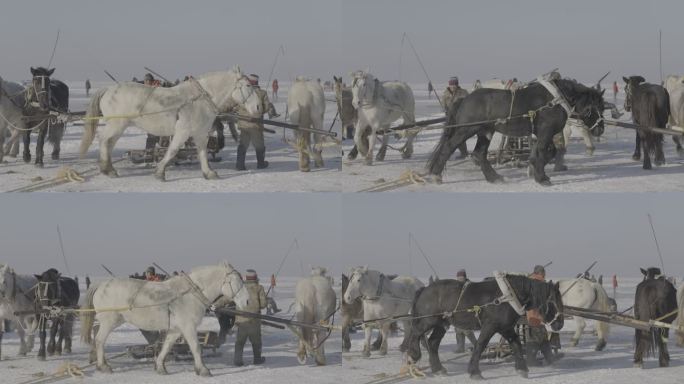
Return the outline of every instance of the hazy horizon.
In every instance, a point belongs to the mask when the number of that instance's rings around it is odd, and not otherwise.
[[[105,80],[105,68],[122,80],[145,74],[144,66],[152,67],[171,79],[239,65],[247,72],[255,72],[267,80],[280,45],[284,46],[285,54],[278,57],[273,77],[288,79],[301,75],[326,79],[368,67],[380,79],[400,79],[411,82],[428,82],[412,51],[402,37],[407,32],[434,83],[443,83],[449,76],[457,75],[466,81],[496,77],[528,80],[557,67],[563,75],[593,82],[610,70],[609,81],[631,74],[641,74],[653,83],[659,81],[658,32],[663,31],[663,74],[684,72],[679,65],[684,59],[677,37],[684,32],[679,16],[684,10],[684,3],[668,0],[647,4],[635,1],[595,1],[524,0],[513,2],[467,0],[463,1],[428,0],[419,2],[404,0],[291,0],[287,1],[259,0],[248,2],[209,0],[190,2],[179,0],[120,1],[113,3],[73,0],[54,2],[7,0],[0,18],[0,48],[4,54],[2,77],[11,80],[21,80],[30,77],[29,67],[47,65],[58,28],[61,34],[53,64],[57,69],[54,77],[66,80]]]

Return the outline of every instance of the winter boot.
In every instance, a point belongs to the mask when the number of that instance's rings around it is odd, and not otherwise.
[[[236,170],[240,171],[244,171],[247,169],[245,165],[246,152],[246,148],[244,146],[240,145],[239,144],[237,151]]]
[[[265,149],[261,149],[256,151],[257,163],[257,169],[264,169],[268,167],[269,166],[269,162],[265,160]]]

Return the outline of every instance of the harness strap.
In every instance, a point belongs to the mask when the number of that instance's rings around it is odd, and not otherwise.
[[[562,95],[557,87],[552,82],[548,80],[544,77],[541,76],[537,78],[537,82],[540,84],[552,95],[553,99],[551,102],[554,106],[559,105],[564,109],[568,117],[572,116],[573,109],[568,102]]]
[[[497,300],[502,303],[506,302],[521,316],[525,314],[525,309],[521,304],[518,298],[515,294],[509,282],[506,277],[508,275],[504,272],[494,271],[493,274],[499,288],[502,292],[503,296]]]

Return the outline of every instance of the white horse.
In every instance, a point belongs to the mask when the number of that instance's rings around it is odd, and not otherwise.
[[[378,271],[370,270],[366,267],[356,267],[351,272],[348,286],[343,298],[344,302],[351,304],[357,298],[362,297],[365,339],[363,351],[363,357],[370,357],[370,345],[373,328],[379,328],[383,338],[380,350],[381,355],[386,355],[389,332],[391,323],[395,321],[394,317],[405,316],[410,314],[415,293],[420,288],[425,285],[416,278],[400,276],[391,280]],[[410,318],[398,319],[402,322],[405,333],[410,331]]]
[[[23,107],[25,104],[25,87],[17,83],[5,81],[0,77],[0,162],[2,162],[5,154],[16,156],[19,148],[18,142],[27,128],[27,125],[23,118]],[[5,139],[9,136],[9,140],[5,146]]]
[[[681,347],[684,347],[684,284],[682,284],[677,292],[678,315],[673,324],[678,326],[680,328],[675,332],[677,340],[677,344]]]
[[[0,264],[0,356],[1,352],[2,331],[4,326],[4,319],[9,319],[16,325],[16,329],[20,338],[20,343],[19,356],[25,356],[27,352],[33,349],[34,343],[34,333],[38,326],[38,318],[34,315],[25,315],[15,316],[15,312],[35,312],[35,288],[37,287],[38,281],[34,275],[24,275],[16,274],[14,270],[7,265]],[[25,339],[26,330],[29,331],[28,343]]]
[[[165,180],[165,169],[170,160],[174,158],[180,147],[188,138],[192,137],[196,145],[203,175],[207,179],[218,179],[217,173],[210,168],[207,158],[207,145],[209,133],[218,114],[226,111],[236,105],[243,105],[250,115],[259,115],[260,104],[258,96],[238,67],[229,71],[213,72],[191,79],[171,88],[153,87],[131,82],[118,84],[98,91],[91,99],[87,112],[80,152],[83,158],[93,140],[100,115],[106,122],[106,127],[100,134],[100,169],[102,173],[114,177],[118,175],[111,162],[111,156],[115,143],[129,126],[135,126],[151,134],[159,136],[173,136],[166,154],[157,166],[155,176],[161,180]]]
[[[670,99],[670,116],[669,123],[671,126],[684,127],[684,76],[677,76],[671,75],[666,78],[665,87],[668,92]],[[678,156],[684,156],[684,149],[680,140],[677,136],[672,136],[677,148]]]
[[[562,300],[564,305],[586,309],[590,309],[605,312],[611,312],[609,297],[602,285],[583,278],[577,278],[569,280],[559,280],[559,288],[562,295]],[[602,351],[606,345],[606,340],[609,330],[609,323],[596,321],[596,330],[598,334],[598,340],[594,350]],[[586,325],[586,321],[581,317],[575,316],[576,329],[571,341],[571,346],[577,346]]]
[[[326,103],[323,89],[318,81],[313,81],[303,77],[297,77],[295,81],[290,88],[288,94],[287,103],[289,118],[292,123],[298,125],[303,128],[311,128],[319,130],[324,130],[323,123]],[[323,141],[322,135],[304,131],[295,131],[297,142],[297,148],[299,152],[299,169],[303,172],[310,172],[310,164],[309,154],[313,154],[315,167],[324,167],[322,155],[322,149],[321,145]],[[311,140],[313,134],[315,145],[312,149]]]
[[[363,71],[358,71],[351,74],[352,80],[352,105],[357,111],[354,140],[359,152],[365,157],[365,165],[372,165],[374,147],[378,131],[389,129],[391,124],[402,117],[404,124],[411,124],[415,122],[415,102],[413,93],[409,85],[403,82],[381,82],[370,74]],[[413,142],[418,132],[410,129],[406,134],[407,142],[400,150],[404,159],[410,158],[413,152]],[[378,152],[376,160],[380,161],[384,160],[389,138],[389,131],[383,134],[382,146]],[[366,129],[371,129],[367,144],[364,133]]]
[[[331,319],[336,310],[336,295],[332,286],[330,277],[326,275],[326,270],[322,268],[312,268],[311,276],[298,281],[295,289],[296,321],[316,325],[331,325]],[[323,330],[315,330],[302,326],[300,333],[299,349],[297,355],[300,364],[306,363],[307,354],[314,356],[317,365],[326,365],[324,342],[330,333]]]
[[[222,295],[234,301],[239,308],[246,306],[249,295],[243,287],[242,277],[230,264],[224,263],[217,266],[207,266],[195,268],[187,275],[192,283],[184,276],[177,276],[162,282],[149,282],[141,280],[121,278],[111,279],[89,288],[83,309],[90,310],[81,314],[81,337],[86,342],[92,345],[92,331],[94,320],[98,320],[100,325],[94,343],[98,370],[111,373],[111,368],[105,360],[104,347],[110,332],[124,323],[129,323],[143,330],[168,332],[156,362],[156,371],[161,374],[167,373],[164,363],[165,358],[175,341],[182,335],[193,354],[195,371],[200,376],[211,376],[210,372],[203,362],[197,335],[197,328],[205,314],[207,301],[211,303]]]

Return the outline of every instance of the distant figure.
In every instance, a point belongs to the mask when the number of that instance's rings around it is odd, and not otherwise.
[[[278,96],[279,84],[277,79],[274,79],[272,82],[272,98],[276,101],[278,100]]]
[[[473,89],[474,90],[482,88],[481,80],[477,79],[474,84]]]
[[[431,96],[434,90],[433,84],[432,84],[430,80],[428,83],[428,98],[431,99]]]
[[[146,269],[144,277],[146,281],[158,282],[162,280],[160,276],[156,274],[155,268],[150,266]]]
[[[85,278],[86,288],[88,289],[90,288],[91,282],[91,281],[88,275],[87,274]]]
[[[616,81],[615,80],[613,84],[613,88],[614,104],[618,103],[617,102],[617,96],[619,89],[619,87]]]
[[[79,288],[80,290],[79,280],[77,275],[76,277],[75,275],[74,280],[76,284]]]
[[[86,79],[85,84],[86,96],[89,97],[89,95],[91,87],[91,83],[89,79]]]

